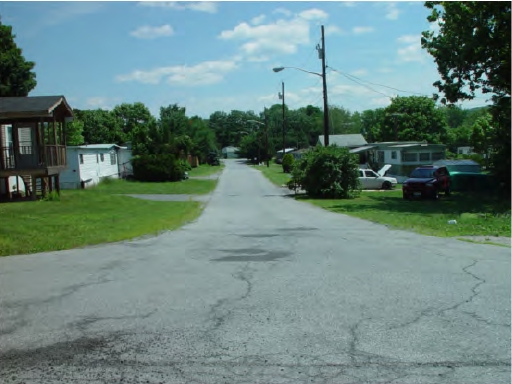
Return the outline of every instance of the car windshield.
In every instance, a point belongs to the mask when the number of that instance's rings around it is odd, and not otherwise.
[[[433,177],[434,169],[416,169],[411,173],[410,178],[429,178]]]

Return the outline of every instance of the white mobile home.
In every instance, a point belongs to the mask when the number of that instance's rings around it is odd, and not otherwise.
[[[123,178],[132,174],[132,170],[130,160],[132,156],[130,149],[113,144],[96,144],[92,145],[70,146],[66,148],[67,156],[67,170],[60,174],[60,185],[62,189],[74,189],[87,188],[92,186],[98,184],[101,179],[109,177],[114,178]]]
[[[398,181],[401,182],[406,179],[412,170],[421,165],[432,165],[433,162],[445,159],[445,152],[446,146],[442,144],[429,144],[425,142],[384,142],[380,143],[373,143],[373,159],[376,167],[379,169],[388,164],[392,165],[386,175],[397,178]]]

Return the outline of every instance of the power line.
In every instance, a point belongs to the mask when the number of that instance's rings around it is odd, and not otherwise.
[[[352,81],[368,89],[373,92],[377,93],[386,97],[390,98],[392,97],[379,91],[374,90],[374,89],[369,86],[362,83],[352,78],[346,74],[342,72],[338,71],[331,67],[328,68],[332,70],[333,71],[339,73],[343,76]]]

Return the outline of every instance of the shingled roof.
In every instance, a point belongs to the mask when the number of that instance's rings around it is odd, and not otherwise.
[[[62,106],[66,116],[72,117],[73,113],[72,109],[66,101],[64,96],[36,96],[30,97],[0,97],[0,119],[24,118],[31,117],[47,117],[52,115],[55,109]]]

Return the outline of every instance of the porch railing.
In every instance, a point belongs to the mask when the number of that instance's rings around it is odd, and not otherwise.
[[[0,169],[33,169],[57,166],[66,166],[66,146],[60,145],[46,145],[41,147],[33,146],[22,146],[16,147],[12,146],[8,147],[0,147]]]

